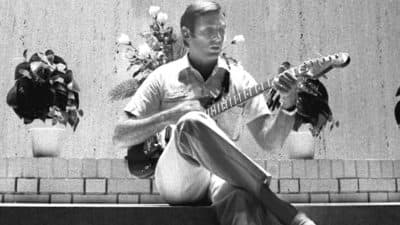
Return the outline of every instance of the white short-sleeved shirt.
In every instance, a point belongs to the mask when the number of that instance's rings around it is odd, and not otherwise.
[[[161,66],[151,73],[142,84],[124,109],[127,112],[141,118],[149,116],[172,107],[187,100],[199,99],[203,97],[212,96],[217,96],[222,90],[221,86],[226,73],[229,72],[229,92],[223,96],[221,100],[246,88],[251,87],[257,84],[253,77],[239,66],[232,63],[228,65],[225,59],[220,58],[210,77],[205,81],[199,72],[190,65],[187,54],[185,56],[177,60]],[[241,128],[243,123],[247,123],[262,115],[271,114],[267,106],[263,95],[259,95],[214,117],[221,129],[225,131],[232,140],[238,140]]]

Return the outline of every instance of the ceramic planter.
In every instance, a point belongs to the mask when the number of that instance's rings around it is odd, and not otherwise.
[[[32,149],[34,157],[59,157],[61,149],[64,138],[65,128],[55,127],[36,127],[28,129],[31,135],[32,141]]]
[[[314,157],[314,147],[315,139],[312,135],[310,131],[300,131],[298,132],[291,132],[288,136],[286,141],[288,152],[289,158],[292,159],[313,159]]]

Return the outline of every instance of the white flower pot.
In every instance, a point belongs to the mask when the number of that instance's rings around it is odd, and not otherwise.
[[[315,139],[312,135],[310,131],[301,131],[297,132],[291,132],[288,136],[286,142],[288,153],[290,159],[313,159],[314,157],[314,145]]]
[[[65,129],[57,127],[37,127],[28,129],[31,135],[32,139],[32,148],[34,157],[59,157],[61,149],[64,138]]]

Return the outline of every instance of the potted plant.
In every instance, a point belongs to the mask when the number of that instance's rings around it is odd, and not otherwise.
[[[132,78],[122,82],[110,90],[109,95],[112,101],[124,99],[130,97],[135,93],[137,89],[150,73],[160,66],[166,63],[183,56],[184,52],[183,46],[179,46],[179,43],[172,27],[165,25],[169,15],[160,11],[160,6],[151,6],[149,9],[149,13],[152,18],[152,22],[149,27],[149,31],[138,33],[144,40],[144,42],[138,46],[134,46],[127,34],[121,34],[118,38],[116,43],[118,48],[117,54],[122,54],[122,58],[129,62],[126,71],[132,74]]]
[[[55,157],[59,156],[66,125],[69,124],[75,132],[83,112],[79,107],[79,88],[76,82],[73,78],[72,71],[67,68],[67,65],[63,59],[55,54],[52,50],[48,50],[44,53],[39,52],[32,55],[28,60],[26,49],[23,54],[25,60],[16,66],[15,73],[15,84],[9,92],[7,96],[7,103],[22,120],[26,125],[30,123],[32,127],[28,129],[32,139],[32,149],[34,157]]]
[[[339,121],[333,119],[333,115],[328,102],[329,98],[328,91],[321,81],[317,80],[307,79],[302,81],[298,84],[297,93],[298,97],[295,106],[294,115],[295,121],[292,130],[285,141],[285,144],[288,151],[289,158],[294,159],[314,159],[315,147],[316,138],[321,138],[321,132],[325,126],[329,125],[329,130],[339,126]],[[280,106],[280,97],[278,93],[275,89],[271,89],[267,98],[267,105],[273,110]],[[291,68],[289,62],[284,62],[281,66],[279,73],[283,72],[283,69]]]

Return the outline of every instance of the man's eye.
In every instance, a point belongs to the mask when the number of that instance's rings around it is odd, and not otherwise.
[[[215,30],[211,28],[207,29],[206,28],[205,33],[206,35],[211,36],[215,33]]]

